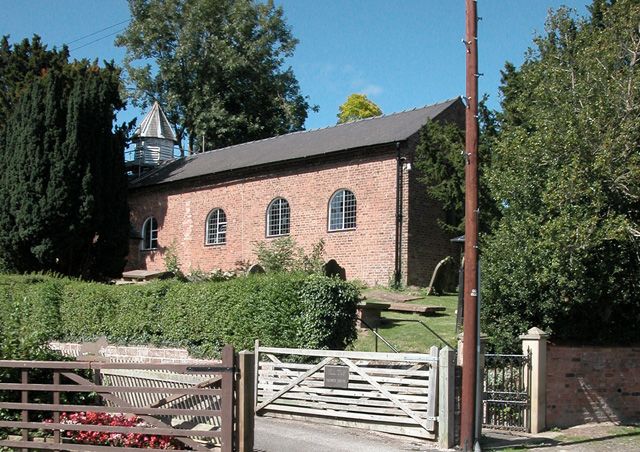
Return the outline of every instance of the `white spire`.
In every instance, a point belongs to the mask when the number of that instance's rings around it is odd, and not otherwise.
[[[134,133],[134,137],[145,138],[157,138],[170,140],[174,143],[178,143],[174,131],[165,114],[157,101],[153,105],[151,109],[144,118],[139,126]]]

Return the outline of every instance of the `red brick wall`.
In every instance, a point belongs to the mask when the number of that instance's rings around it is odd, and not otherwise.
[[[584,423],[609,421],[620,422],[640,422],[640,347],[583,347],[549,346],[547,352],[547,385],[546,394],[547,400],[546,419],[547,427],[565,427]]]
[[[144,220],[152,214],[159,222],[158,251],[141,251],[138,243],[131,243],[128,268],[165,269],[164,254],[167,247],[172,246],[177,250],[181,268],[186,272],[197,269],[207,271],[217,268],[231,271],[239,260],[255,262],[253,242],[273,240],[265,236],[265,217],[267,206],[277,196],[288,200],[291,211],[291,236],[307,251],[322,238],[325,242],[325,260],[334,259],[346,269],[347,279],[358,279],[370,284],[386,285],[394,272],[395,253],[396,152],[394,145],[384,148],[364,150],[350,155],[348,159],[335,157],[313,162],[303,162],[232,180],[184,185],[171,184],[132,191],[129,198],[132,224],[140,232]],[[357,229],[349,231],[327,232],[328,201],[334,192],[342,187],[355,193],[357,204]],[[204,245],[205,219],[213,208],[222,208],[228,216],[227,244],[208,246]],[[409,234],[408,220],[403,224],[403,277],[407,277]],[[408,176],[405,171],[405,220],[408,212],[409,194]],[[421,236],[420,245],[430,247],[429,240],[441,240],[441,236],[435,233],[432,237]],[[430,257],[419,270],[430,275],[433,268],[427,269],[436,259]],[[435,223],[432,215],[424,227],[430,227]]]

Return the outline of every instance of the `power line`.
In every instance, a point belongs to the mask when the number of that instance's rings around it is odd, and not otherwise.
[[[126,29],[126,27],[118,30],[112,33],[108,34],[96,39],[72,49],[70,49],[70,51],[74,51],[83,48],[106,38],[117,34],[121,32]]]
[[[84,39],[93,36],[97,34],[115,27],[130,21],[130,19],[127,19],[122,21],[104,28],[102,29],[91,33],[80,37],[66,43],[68,45]]]

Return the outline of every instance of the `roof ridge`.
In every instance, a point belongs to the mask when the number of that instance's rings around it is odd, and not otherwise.
[[[301,134],[336,128],[366,121],[377,119],[381,119],[397,115],[427,108],[432,108],[444,104],[452,102],[460,98],[459,96],[448,99],[432,104],[426,104],[422,106],[391,113],[356,120],[338,124],[330,125],[314,129],[296,131],[274,136],[226,146],[205,151],[201,153],[189,155],[187,158],[196,156],[225,150],[234,147],[238,147],[266,141],[297,134]]]

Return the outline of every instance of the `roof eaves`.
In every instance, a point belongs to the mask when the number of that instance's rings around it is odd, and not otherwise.
[[[144,183],[148,178],[162,169],[161,167],[155,168],[148,173],[135,180],[130,184],[129,188],[134,189],[193,181],[212,176],[220,176],[246,170],[253,171],[263,168],[278,166],[284,164],[298,163],[313,159],[317,159],[330,154],[334,155],[338,155],[342,153],[355,152],[373,148],[381,148],[399,143],[404,143],[408,140],[395,140],[390,142],[380,143],[373,145],[344,149],[328,151],[318,154],[313,154],[300,157],[269,162],[246,166],[241,168],[233,168],[222,171],[198,175],[187,178],[175,180],[163,180],[152,182],[148,184]],[[177,161],[181,159],[175,159],[163,164],[165,166],[170,163]],[[195,154],[185,158],[193,157],[201,154]]]

